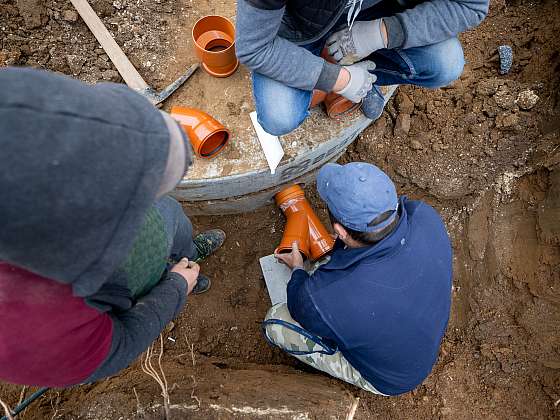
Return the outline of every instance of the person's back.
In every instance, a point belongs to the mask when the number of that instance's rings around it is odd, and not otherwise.
[[[390,236],[373,246],[353,249],[337,249],[333,254],[329,263],[319,268],[307,284],[309,294],[319,312],[332,331],[334,340],[348,361],[371,383],[384,394],[394,395],[409,391],[421,383],[430,372],[437,358],[440,343],[447,325],[450,307],[452,255],[449,240],[439,215],[429,206],[421,202],[402,200],[403,208],[399,224]],[[297,321],[303,308],[296,305],[289,305],[290,311]]]

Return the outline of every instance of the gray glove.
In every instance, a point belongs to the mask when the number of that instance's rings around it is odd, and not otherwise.
[[[382,49],[388,47],[381,30],[382,19],[377,19],[372,21],[359,21],[354,23],[351,29],[347,28],[334,33],[327,39],[326,44],[329,53],[340,65],[349,65],[359,61],[367,57],[376,50]]]
[[[359,103],[367,94],[372,88],[377,78],[375,75],[369,72],[374,70],[376,66],[374,62],[370,61],[363,61],[352,65],[343,67],[350,72],[350,79],[347,85],[341,91],[335,92],[355,103]]]

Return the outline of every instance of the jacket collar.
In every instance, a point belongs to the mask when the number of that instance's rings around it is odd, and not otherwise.
[[[362,260],[368,258],[380,258],[396,250],[406,242],[409,231],[408,217],[406,205],[407,201],[406,196],[402,196],[399,200],[401,212],[399,221],[394,231],[387,237],[373,246],[358,248],[343,248],[343,243],[341,247],[338,240],[334,251],[331,255],[329,262],[321,267],[321,270],[338,270],[345,269]]]

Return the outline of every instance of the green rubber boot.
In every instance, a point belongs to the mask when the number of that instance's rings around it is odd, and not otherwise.
[[[201,294],[209,290],[211,286],[211,280],[203,274],[199,274],[197,278],[197,283],[193,289],[191,293],[195,295]]]
[[[226,236],[225,232],[220,229],[212,229],[199,234],[193,239],[195,247],[197,254],[193,261],[197,262],[197,263],[203,260],[215,252],[219,248],[225,243]]]

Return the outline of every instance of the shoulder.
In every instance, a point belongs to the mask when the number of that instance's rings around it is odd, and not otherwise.
[[[405,200],[405,207],[407,214],[407,216],[410,222],[419,222],[426,221],[437,222],[443,226],[444,223],[440,214],[437,210],[430,205],[422,201],[418,200]]]

